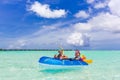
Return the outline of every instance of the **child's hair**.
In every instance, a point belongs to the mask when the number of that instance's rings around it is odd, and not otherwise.
[[[80,53],[79,49],[78,51],[77,49],[76,52]]]
[[[76,50],[75,53],[79,53],[80,56],[80,51],[78,50]]]

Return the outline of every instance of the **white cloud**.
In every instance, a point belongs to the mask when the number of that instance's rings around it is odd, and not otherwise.
[[[102,13],[92,18],[85,23],[78,22],[78,23],[73,24],[71,21],[58,23],[52,24],[48,26],[49,25],[42,25],[44,26],[37,31],[31,34],[32,35],[24,36],[24,37],[13,40],[9,40],[7,41],[11,41],[9,47],[10,48],[58,48],[61,43],[64,48],[66,48],[71,47],[68,45],[77,46],[89,46],[91,39],[94,41],[98,41],[99,43],[99,40],[103,41],[107,39],[111,40],[111,39],[120,37],[117,35],[112,35],[112,36],[110,35],[114,33],[112,32],[120,31],[120,17],[113,15],[109,13]],[[63,28],[62,26],[66,26],[66,25],[68,26]],[[97,32],[94,32],[94,30],[97,30]]]
[[[34,33],[34,36],[38,35],[39,36],[35,37],[33,41],[37,42],[37,44],[38,44],[40,40],[43,44],[43,42],[47,42],[48,44],[54,42],[52,43],[56,43],[60,45],[60,42],[64,44],[62,45],[69,45],[67,44],[78,46],[84,46],[89,45],[89,36],[86,32],[90,31],[91,29],[91,25],[84,23],[77,23],[65,28],[61,28],[61,26],[68,24],[70,23],[68,23],[64,22],[66,23],[61,23],[55,24],[48,26],[43,26],[42,30],[40,30]],[[76,37],[77,35],[77,39],[72,37]],[[75,42],[71,42],[73,41],[75,40]],[[54,44],[50,46],[56,45]],[[46,34],[41,34],[44,33]],[[61,39],[60,41],[58,40]],[[82,43],[83,41],[83,45]],[[36,41],[37,40],[39,41]]]
[[[91,31],[97,30],[98,31],[102,31],[115,32],[119,32],[120,30],[120,17],[119,17],[115,15],[113,15],[107,12],[108,13],[101,13],[87,21],[86,23],[80,23],[80,22],[73,25],[71,26],[73,26],[73,30],[77,32],[82,32],[83,33],[88,32],[89,33]]]
[[[90,39],[90,37],[89,34],[88,34],[91,30],[92,29],[92,26],[89,24],[88,23],[81,23],[79,22],[79,23],[73,24],[70,29],[71,29],[71,33],[69,33],[69,35],[67,36],[67,39],[66,39],[68,44],[73,45],[73,46],[89,46],[89,39]],[[72,34],[71,34],[72,33]]]
[[[25,46],[27,41],[24,39],[17,39],[19,40],[15,40],[7,47],[10,49],[19,49]]]
[[[98,2],[100,3],[96,3],[94,7],[94,8],[98,9],[101,8],[105,8],[107,6],[107,2]]]
[[[89,14],[84,11],[80,11],[74,15],[76,18],[88,18],[89,16]]]
[[[110,8],[111,12],[115,15],[120,16],[120,0],[110,0],[109,4],[108,5]]]
[[[34,48],[38,49],[39,47],[39,49],[46,48],[52,48],[50,49],[54,48],[58,48],[62,43],[62,46],[65,48],[66,45],[67,47],[66,42],[66,37],[68,37],[68,36],[71,32],[72,31],[68,29],[70,28],[59,28],[62,26],[67,24],[69,23],[63,22],[59,23],[61,22],[53,24],[52,24],[48,26],[49,25],[44,25],[40,27],[43,27],[39,29],[33,33],[29,35],[28,35],[15,39],[14,38],[10,40],[6,40],[11,43],[7,44],[9,45],[8,48]]]
[[[39,30],[35,32],[30,35],[22,37],[23,38],[19,38],[16,40],[9,40],[7,41],[12,41],[9,46],[9,47],[14,48],[58,48],[61,43],[64,48],[68,48],[69,46],[67,45],[78,46],[84,46],[89,45],[91,40],[94,41],[98,41],[97,44],[99,41],[103,41],[102,42],[107,39],[108,39],[108,42],[114,38],[114,40],[119,39],[119,35],[113,35],[115,31],[116,32],[120,32],[120,17],[113,15],[109,13],[101,13],[87,21],[86,23],[82,23],[80,22],[73,24],[75,22],[67,21],[69,22],[54,23],[56,24],[47,25],[43,25],[43,27],[39,29]],[[68,26],[63,28],[62,26],[66,26],[66,25]],[[112,33],[112,37],[111,35]],[[65,47],[66,46],[68,47]]]
[[[114,32],[119,30],[120,32],[120,17],[113,15],[112,15],[108,13],[102,13],[98,15],[99,16],[93,17],[90,21],[89,19],[88,23],[91,24],[94,29],[96,28],[97,29],[109,31]]]
[[[89,20],[85,23],[82,23],[80,22],[70,25],[70,27],[64,28],[60,28],[59,30],[59,27],[58,28],[57,30],[56,28],[57,26],[62,26],[64,25],[61,25],[62,23],[58,25],[56,26],[55,25],[45,26],[44,25],[43,29],[37,32],[36,32],[38,36],[34,37],[34,39],[29,42],[31,43],[40,44],[39,41],[41,41],[43,43],[49,39],[48,44],[50,43],[54,43],[58,42],[59,38],[61,38],[62,42],[65,42],[65,39],[67,43],[64,43],[65,45],[70,44],[76,46],[82,46],[89,45],[89,39],[92,38],[94,40],[102,40],[106,39],[108,35],[110,37],[109,34],[110,33],[119,32],[120,30],[120,24],[119,20],[120,22],[120,17],[119,17],[114,14],[115,15],[108,13],[110,12],[106,13],[102,12],[104,13],[101,13],[96,16],[95,16]],[[81,18],[79,17],[85,18],[89,17],[89,13],[88,15],[85,11],[80,11],[74,15],[76,17]],[[104,8],[108,4],[107,1],[103,3],[99,3],[95,5],[95,8]],[[45,32],[49,32],[50,33],[45,33],[47,34],[41,36],[40,34]],[[105,38],[103,37],[99,37],[105,34],[106,34],[106,36]],[[108,38],[108,39],[112,39],[113,38]],[[94,32],[94,30],[96,31],[98,32]],[[109,8],[114,8],[113,9],[115,8],[111,7]],[[111,9],[109,10],[113,11]],[[68,22],[67,24],[69,24]],[[114,37],[113,35],[112,37]],[[93,1],[94,3],[94,0]],[[110,6],[110,3],[109,5]]]
[[[114,32],[120,32],[120,19],[119,0],[111,0],[108,5],[109,6],[112,13],[112,14],[108,12],[109,13],[101,13],[93,17],[85,23],[80,23],[82,22],[75,23],[76,22],[74,19],[74,23],[76,24],[71,24],[73,23],[69,21],[67,22],[63,22],[54,24],[47,26],[49,25],[42,25],[42,28],[34,33],[30,35],[22,37],[22,38],[7,40],[8,44],[6,45],[7,47],[9,43],[9,48],[25,48],[26,45],[29,48],[33,47],[34,48],[40,48],[47,45],[46,49],[47,48],[49,48],[48,46],[53,47],[53,45],[56,49],[56,44],[57,46],[60,42],[64,44],[62,45],[66,45],[70,44],[76,46],[82,46],[89,45],[89,39],[91,39],[94,41],[103,41],[107,39],[112,41],[112,39],[116,40],[116,37],[118,41],[120,39],[118,34],[114,34]],[[62,17],[66,14],[65,10],[51,10],[49,7],[49,5],[42,5],[41,3],[37,2],[36,2],[30,6],[29,10],[34,12],[39,16],[49,18],[57,18]],[[79,17],[85,18],[89,17],[89,13],[88,15],[85,11],[80,11],[74,16]],[[96,5],[97,7],[95,8],[101,8],[107,5],[105,4],[100,4],[98,5],[100,6]],[[67,25],[66,29],[61,27],[64,26]],[[91,3],[95,1],[93,0],[89,0],[92,1],[88,3]],[[62,13],[61,14],[57,15],[58,12]],[[90,10],[91,12],[91,7]],[[96,32],[93,31],[95,30]],[[1,41],[2,43],[2,40]]]
[[[48,43],[50,46],[54,46],[60,44],[60,42],[64,44],[62,45],[67,45],[69,44],[75,46],[84,46],[89,45],[89,42],[91,38],[94,40],[99,39],[97,40],[107,39],[103,37],[99,37],[102,35],[106,34],[108,36],[110,31],[110,33],[112,33],[117,31],[120,30],[120,26],[119,28],[120,22],[119,23],[120,19],[118,16],[112,15],[108,13],[102,13],[98,15],[89,20],[87,21],[89,22],[83,23],[77,23],[70,25],[70,21],[68,24],[67,22],[59,23],[54,24],[47,26],[44,25],[43,28],[37,31],[30,36],[27,41],[29,41],[29,44],[35,45],[39,46],[45,44],[47,45]],[[68,25],[69,24],[69,27],[63,28],[61,28],[61,26],[66,25]],[[97,32],[93,32],[95,31],[93,30],[97,30]],[[102,32],[100,33],[96,33],[98,32]],[[97,36],[98,35],[100,36]],[[51,44],[53,45],[50,45]]]
[[[87,0],[87,3],[93,3],[95,1],[93,0]]]
[[[110,39],[117,38],[118,36],[116,38],[116,34],[113,36],[113,34],[111,38],[110,35],[111,34],[118,33],[120,33],[120,17],[113,15],[109,13],[102,13],[98,14],[98,15],[94,17],[89,20],[87,21],[89,22],[84,23],[80,23],[80,22],[73,25],[71,26],[74,28],[70,28],[75,32],[71,34],[70,33],[68,39],[67,37],[67,42],[72,45],[79,46],[77,45],[81,46],[88,45],[89,43],[89,39],[96,40],[106,40],[107,38]],[[106,37],[102,36],[104,35],[108,36]],[[86,34],[86,35],[83,34],[87,33]]]
[[[88,45],[89,41],[88,37],[85,37],[87,36],[79,32],[74,32],[76,33],[72,33],[67,39],[67,43],[75,46],[84,46],[89,45],[89,43]]]
[[[36,1],[29,7],[29,9],[28,10],[33,12],[37,14],[38,16],[48,18],[57,18],[64,17],[66,14],[65,10],[61,9],[57,10],[54,10],[50,9],[49,5],[45,4],[42,4]]]
[[[73,26],[75,30],[75,31],[82,32],[87,32],[91,30],[92,26],[90,24],[84,23],[77,23],[73,25]]]

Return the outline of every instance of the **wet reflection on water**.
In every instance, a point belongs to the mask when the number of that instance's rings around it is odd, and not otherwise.
[[[39,71],[43,73],[55,74],[62,73],[66,73],[74,71],[82,71],[82,69],[81,68],[77,69],[67,68],[69,69],[65,68],[66,69],[43,69]]]

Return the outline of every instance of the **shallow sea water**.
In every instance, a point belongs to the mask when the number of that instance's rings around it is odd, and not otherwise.
[[[120,80],[120,51],[81,51],[82,54],[86,55],[88,59],[93,59],[93,63],[87,66],[73,67],[67,68],[61,67],[63,68],[57,68],[56,66],[52,67],[40,65],[38,62],[39,58],[43,56],[48,56],[50,57],[55,56],[53,55],[57,53],[57,51],[0,51],[0,80]],[[74,51],[65,51],[64,53],[69,57],[73,57],[74,55]]]

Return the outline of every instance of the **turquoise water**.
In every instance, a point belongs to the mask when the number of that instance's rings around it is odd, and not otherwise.
[[[87,57],[89,59],[93,59],[94,62],[91,64],[87,66],[82,66],[78,68],[67,68],[69,69],[63,68],[57,68],[55,67],[51,68],[39,65],[38,61],[41,56],[48,56],[52,57],[53,55],[57,53],[57,51],[0,51],[0,80],[120,80],[120,51],[81,51],[81,53],[84,53]],[[73,57],[74,55],[74,51],[65,51],[65,54],[69,56],[69,57]]]

